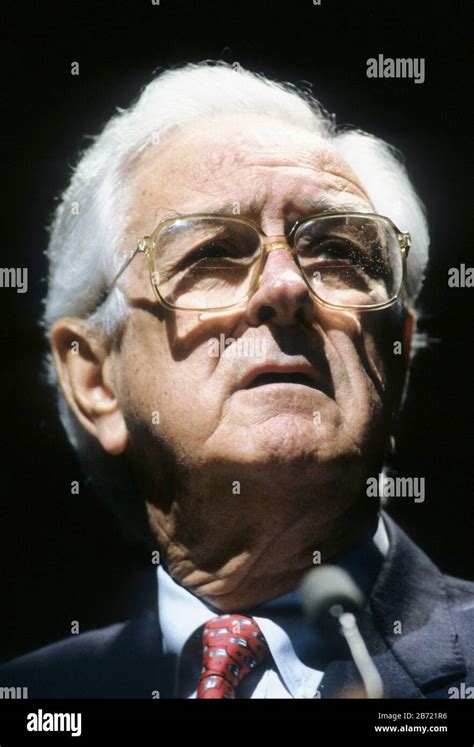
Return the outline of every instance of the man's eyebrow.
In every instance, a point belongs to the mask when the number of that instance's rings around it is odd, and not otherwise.
[[[239,201],[230,201],[229,203],[216,205],[211,204],[200,210],[201,213],[221,217],[237,216],[250,217],[257,216],[263,207],[261,200],[256,199],[249,202],[242,203]]]
[[[355,201],[345,201],[347,202],[338,201],[333,198],[322,195],[314,199],[310,198],[301,198],[292,205],[291,214],[300,216],[297,219],[303,219],[308,216],[315,215],[322,213],[328,213],[333,214],[349,212],[366,212],[363,205]]]
[[[243,210],[240,203],[236,201],[232,203],[216,205],[210,204],[191,211],[169,210],[162,214],[159,222],[163,222],[167,220],[185,218],[191,215],[208,215],[218,217],[232,217],[257,215],[258,211],[255,204]]]
[[[366,212],[363,206],[355,202],[338,202],[333,199],[324,196],[320,196],[314,199],[308,198],[299,198],[293,201],[289,200],[286,212],[297,220],[301,220],[308,216],[324,213]],[[222,205],[217,205],[209,204],[193,214],[205,214],[220,217],[234,217],[238,216],[247,217],[256,217],[263,207],[261,201],[256,200],[251,202],[241,203],[237,201]],[[184,213],[174,210],[170,217],[185,217],[189,213]]]

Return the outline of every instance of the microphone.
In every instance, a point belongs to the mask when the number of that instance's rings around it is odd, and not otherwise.
[[[365,597],[350,575],[340,567],[332,565],[325,565],[309,571],[300,588],[303,608],[310,622],[326,637],[343,636],[346,641],[353,660],[363,683],[367,698],[383,698],[383,686],[381,678],[371,658],[357,625],[357,617],[365,606]]]

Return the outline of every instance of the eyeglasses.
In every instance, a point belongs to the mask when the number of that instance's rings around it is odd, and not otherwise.
[[[387,308],[396,302],[403,290],[406,276],[406,261],[411,242],[409,233],[399,231],[389,218],[374,213],[323,213],[295,223],[288,235],[266,236],[255,222],[245,218],[234,216],[219,217],[211,214],[195,214],[161,221],[151,235],[142,237],[108,287],[108,294],[138,253],[147,256],[151,283],[157,300],[168,309],[197,312],[224,311],[242,305],[257,289],[268,253],[278,248],[290,252],[313,298],[328,308],[367,311]]]

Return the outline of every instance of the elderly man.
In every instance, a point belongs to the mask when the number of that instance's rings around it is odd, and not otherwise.
[[[309,626],[302,611],[299,588],[308,571],[329,562],[347,570],[367,597],[360,629],[382,680],[386,697],[450,697],[473,684],[474,585],[444,576],[389,517],[366,486],[382,473],[407,372],[415,323],[413,302],[420,287],[427,258],[428,235],[422,209],[402,165],[383,142],[360,131],[338,131],[313,98],[293,88],[226,65],[205,63],[165,72],[150,83],[130,109],[119,111],[81,159],[56,213],[49,246],[50,274],[45,321],[52,348],[52,379],[60,384],[60,411],[69,437],[129,536],[149,543],[154,586],[153,608],[144,617],[67,639],[3,665],[0,684],[29,686],[29,697],[295,698],[342,697],[361,692],[359,676],[348,650]]]

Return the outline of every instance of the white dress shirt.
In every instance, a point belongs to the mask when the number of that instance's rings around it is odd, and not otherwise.
[[[254,618],[265,637],[271,653],[261,664],[246,675],[238,689],[238,698],[313,698],[324,674],[315,664],[315,656],[323,645],[302,612],[299,590],[295,590],[242,612]],[[175,696],[183,698],[196,698],[197,686],[201,669],[202,643],[202,626],[222,613],[173,580],[170,575],[161,564],[157,569],[158,593],[158,616],[163,636],[164,652],[175,654],[177,658],[175,677],[176,685]],[[340,559],[337,564],[348,569],[365,592],[369,592],[388,549],[389,540],[383,521],[380,516],[377,530],[372,538]]]

